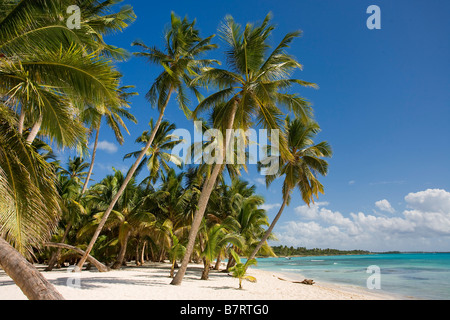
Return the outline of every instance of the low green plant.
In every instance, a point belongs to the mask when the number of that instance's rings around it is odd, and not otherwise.
[[[230,271],[232,276],[239,279],[239,289],[242,289],[242,280],[246,280],[252,282],[256,282],[256,278],[252,276],[246,274],[247,272],[248,267],[252,265],[256,265],[257,263],[256,259],[250,259],[245,262],[245,264],[241,262],[240,258],[236,252],[232,249],[231,250],[231,254],[235,260],[236,261],[236,265],[230,268],[229,271]]]

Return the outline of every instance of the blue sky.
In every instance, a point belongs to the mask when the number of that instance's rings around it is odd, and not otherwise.
[[[449,146],[450,94],[450,44],[449,40],[450,24],[448,17],[450,2],[442,0],[420,1],[349,0],[241,1],[185,1],[155,2],[141,0],[123,2],[133,6],[138,17],[135,23],[123,32],[106,40],[113,44],[135,52],[130,42],[139,39],[150,46],[162,47],[162,34],[164,26],[169,22],[171,12],[197,20],[197,26],[205,37],[217,32],[217,28],[225,15],[230,14],[241,24],[261,21],[269,11],[277,27],[271,40],[274,45],[288,32],[301,29],[304,35],[295,41],[289,50],[304,66],[304,70],[295,74],[297,78],[317,83],[321,89],[298,88],[298,93],[313,103],[316,119],[323,128],[316,141],[327,140],[334,149],[329,175],[322,179],[326,194],[320,197],[318,205],[306,209],[296,193],[275,229],[280,241],[275,243],[297,246],[379,250],[450,250],[450,150]],[[111,131],[104,125],[100,135],[104,148],[97,155],[94,179],[101,179],[114,168],[127,170],[132,161],[122,161],[123,154],[137,150],[134,139],[147,129],[150,117],[156,118],[157,114],[145,99],[145,94],[160,70],[137,57],[117,65],[124,76],[124,84],[134,84],[140,96],[132,99],[132,111],[139,121],[138,125],[129,124],[130,133],[122,147],[117,144]],[[252,166],[243,177],[256,185],[258,192],[265,196],[270,220],[274,217],[281,202],[281,179],[268,190],[260,183],[261,177]],[[186,120],[172,99],[165,116],[180,128],[192,129],[192,124]],[[370,30],[366,27],[367,7],[374,4],[381,8],[381,30]],[[220,47],[213,56],[223,61]],[[214,42],[223,45],[217,36]]]

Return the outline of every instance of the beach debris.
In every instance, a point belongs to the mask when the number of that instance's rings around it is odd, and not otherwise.
[[[305,279],[301,282],[300,283],[309,285],[313,285],[315,282],[311,279]]]
[[[314,280],[310,279],[305,279],[302,281],[291,281],[290,282],[294,283],[301,284],[313,285],[315,283]],[[272,276],[276,277],[280,280],[285,281],[289,281],[289,280],[284,279],[275,275]]]

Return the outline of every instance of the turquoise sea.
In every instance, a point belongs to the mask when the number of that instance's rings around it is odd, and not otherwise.
[[[258,264],[255,268],[274,271],[288,275],[291,279],[300,280],[307,278],[317,281],[335,283],[359,287],[367,289],[367,280],[375,273],[367,273],[368,266],[379,266],[379,279],[380,289],[371,289],[383,293],[388,293],[398,295],[405,298],[410,298],[436,300],[445,300],[450,299],[450,253],[400,253],[398,254],[383,254],[299,257],[283,258],[258,258]]]

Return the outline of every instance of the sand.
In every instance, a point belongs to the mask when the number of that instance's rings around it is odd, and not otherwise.
[[[43,274],[67,300],[194,300],[319,300],[375,300],[398,299],[398,297],[353,287],[317,282],[312,285],[295,283],[284,275],[273,272],[254,269],[249,269],[248,273],[257,279],[256,283],[243,281],[243,289],[238,289],[238,279],[231,277],[227,273],[211,270],[209,280],[200,280],[202,265],[190,265],[181,286],[170,285],[171,280],[168,276],[170,268],[169,263],[147,263],[143,266],[135,267],[131,265],[120,270],[101,273],[96,270],[84,271],[80,273],[72,273],[66,268],[56,269],[50,272],[43,272]],[[21,300],[26,298],[20,290],[4,271],[0,269],[0,300]],[[43,270],[45,266],[38,266],[38,270]]]

